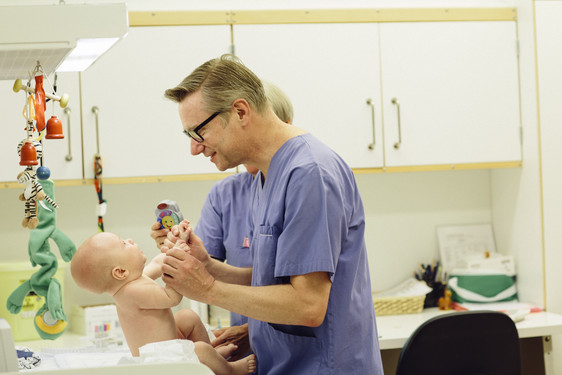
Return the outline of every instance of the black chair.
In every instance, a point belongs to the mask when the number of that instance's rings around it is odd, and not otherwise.
[[[396,375],[426,374],[440,375],[521,375],[520,349],[517,329],[511,318],[504,313],[493,311],[464,311],[437,316],[425,322],[414,331],[402,348],[398,362]]]

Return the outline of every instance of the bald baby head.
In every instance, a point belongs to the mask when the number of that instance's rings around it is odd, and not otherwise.
[[[111,287],[113,279],[112,276],[112,268],[117,264],[116,254],[112,250],[111,243],[116,236],[110,233],[98,233],[85,241],[78,249],[71,262],[71,274],[78,286],[91,292],[99,294],[105,292]]]

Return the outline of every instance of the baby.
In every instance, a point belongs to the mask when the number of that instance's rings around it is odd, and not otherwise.
[[[104,232],[92,236],[81,245],[71,261],[71,271],[73,279],[82,288],[94,293],[107,293],[113,296],[122,328],[129,348],[133,356],[139,356],[139,347],[149,343],[177,339],[177,338],[188,339],[194,342],[195,352],[201,363],[207,366],[216,374],[246,374],[254,372],[256,368],[255,356],[250,356],[234,362],[228,362],[225,358],[235,349],[234,345],[225,349],[216,350],[211,346],[207,331],[200,319],[193,311],[186,309],[180,311],[174,316],[170,308],[180,303],[182,296],[169,286],[159,286],[155,279],[162,276],[161,265],[166,254],[159,254],[145,267],[147,258],[131,239],[123,240],[115,234]],[[185,243],[181,241],[175,246],[185,250],[189,249]],[[189,234],[192,228],[188,227]]]

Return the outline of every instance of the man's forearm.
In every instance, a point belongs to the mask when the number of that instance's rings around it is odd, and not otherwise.
[[[233,266],[211,258],[211,259],[206,265],[207,270],[215,279],[225,283],[243,285],[247,286],[251,285],[252,272],[252,268],[241,268]]]
[[[213,287],[209,290],[204,302],[221,307],[233,312],[255,319],[273,323],[309,326],[313,327],[321,324],[324,319],[327,308],[331,285],[328,276],[322,273],[298,276],[290,278],[292,283],[259,287],[254,287],[230,284],[218,281],[214,283]],[[310,277],[314,278],[310,283]]]

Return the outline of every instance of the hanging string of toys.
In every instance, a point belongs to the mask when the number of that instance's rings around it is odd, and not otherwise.
[[[17,176],[18,182],[25,185],[24,193],[18,198],[25,202],[25,212],[22,226],[33,230],[38,225],[37,212],[37,202],[46,208],[42,200],[47,200],[53,207],[58,208],[52,200],[47,199],[37,179],[46,180],[50,177],[50,170],[43,163],[43,138],[50,139],[60,139],[64,138],[61,121],[54,115],[45,123],[46,99],[59,102],[61,108],[66,107],[69,99],[68,95],[57,96],[53,86],[45,75],[39,61],[31,73],[27,84],[23,84],[21,79],[16,80],[13,86],[13,92],[25,91],[26,99],[22,114],[26,122],[26,137],[18,145],[19,164],[27,168]],[[44,87],[44,78],[46,78],[52,92],[46,93]],[[32,87],[32,82],[35,82],[35,87]],[[33,137],[36,132],[38,137]]]
[[[43,163],[43,139],[64,139],[61,121],[54,115],[45,123],[46,101],[53,100],[53,112],[55,101],[59,102],[61,108],[67,107],[68,95],[56,96],[56,80],[53,86],[44,73],[41,65],[38,61],[35,68],[31,73],[26,85],[19,78],[13,85],[13,92],[23,91],[26,95],[23,113],[26,123],[26,137],[18,144],[19,164],[25,168],[17,177],[19,183],[25,185],[24,191],[18,198],[25,202],[25,215],[22,223],[22,227],[31,229],[28,246],[28,252],[32,266],[42,266],[39,270],[17,287],[8,298],[5,306],[13,314],[18,314],[32,291],[36,294],[32,298],[43,297],[45,302],[36,313],[33,323],[40,337],[44,339],[54,339],[62,335],[67,325],[67,319],[62,302],[62,289],[58,280],[54,277],[58,268],[58,258],[50,251],[49,238],[55,242],[64,261],[70,262],[76,250],[76,245],[56,226],[56,210],[58,206],[54,200],[54,182],[49,179],[50,171]],[[45,92],[44,79],[49,84],[50,90]],[[44,204],[45,199],[53,209]],[[41,206],[37,208],[37,201]]]

